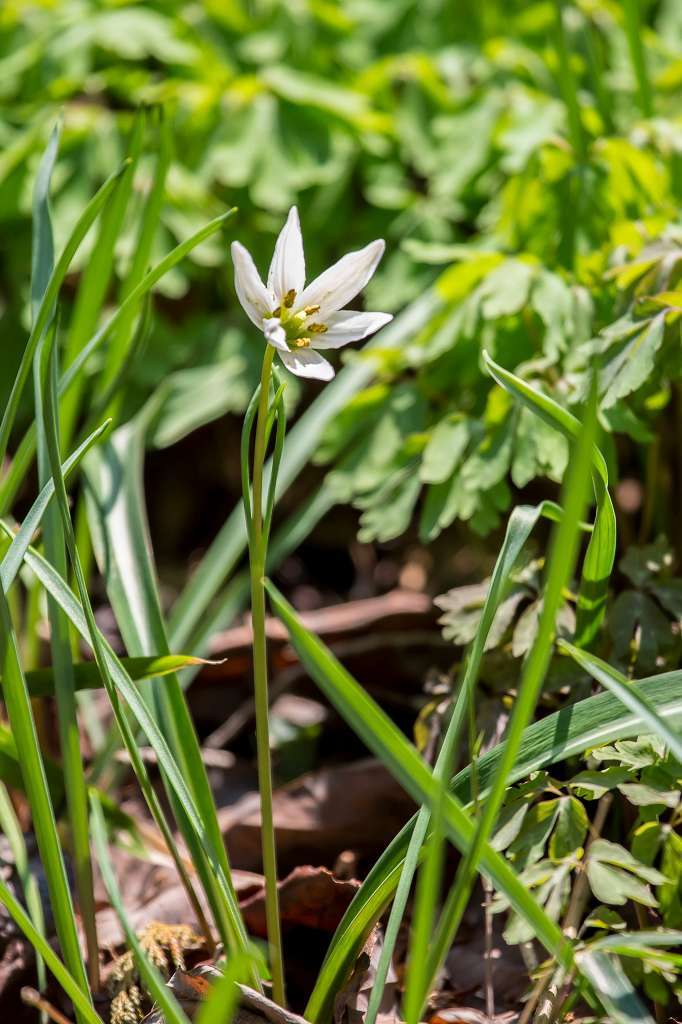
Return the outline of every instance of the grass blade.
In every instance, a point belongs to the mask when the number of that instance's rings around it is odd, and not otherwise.
[[[128,275],[122,285],[118,300],[123,301],[143,277],[150,261],[153,240],[157,229],[164,197],[166,177],[171,161],[173,148],[170,122],[163,109],[159,107],[160,144],[153,181],[140,220],[133,257]],[[126,315],[119,323],[107,347],[106,360],[98,384],[98,390],[105,393],[114,384],[130,353],[130,346],[134,336],[134,325],[138,311],[134,306],[130,306]]]
[[[92,647],[97,656],[98,666],[136,775],[153,814],[173,852],[175,844],[162,816],[158,819],[159,805],[133,738],[125,715],[121,714],[119,694],[123,697],[153,749],[175,795],[192,827],[197,845],[203,848],[210,862],[223,902],[232,916],[235,935],[243,926],[238,909],[232,895],[233,889],[222,868],[221,859],[216,852],[185,781],[158,726],[141,698],[135,685],[97,627],[84,583],[81,578],[81,592],[85,605],[85,610],[64,580],[36,550],[29,548],[24,559],[48,593],[53,596],[83,639]],[[80,566],[68,514],[68,503],[59,471],[58,459],[52,459],[52,469],[57,471],[57,493],[64,522],[67,547],[75,565]],[[241,952],[247,951],[248,946],[245,934],[241,946]],[[253,981],[258,984],[258,976],[254,972]],[[4,532],[10,532],[3,522]]]
[[[302,662],[311,676],[337,710],[374,754],[382,760],[406,790],[418,803],[433,806],[437,803],[440,787],[415,749],[385,714],[340,664],[322,642],[305,628],[293,609],[269,581],[267,589],[275,612],[287,627],[292,642]],[[504,893],[518,912],[530,922],[538,939],[557,960],[568,967],[572,962],[572,951],[556,924],[549,919],[516,876],[506,861],[485,842],[482,846],[481,865],[498,889]],[[475,824],[453,795],[447,794],[444,810],[444,825],[452,842],[465,853],[474,839]],[[314,1022],[322,1018],[333,992],[327,992],[319,1007],[308,1005],[306,1016]]]
[[[46,439],[57,499],[63,525],[65,539],[80,596],[85,628],[85,636],[92,648],[134,768],[155,816],[164,834],[191,901],[203,923],[203,915],[166,824],[154,795],[126,719],[120,710],[118,694],[107,659],[107,648],[96,624],[88,593],[76,544],[59,458],[57,414],[57,386],[56,363],[53,359],[51,380],[46,390]],[[176,781],[175,796],[181,793],[175,806],[181,810],[181,825],[193,811],[192,829],[188,830],[192,853],[199,851],[205,856],[209,851],[213,862],[217,862],[219,890],[224,898],[223,909],[230,926],[228,938],[237,950],[243,952],[246,948],[246,937],[230,875],[223,869],[226,858],[223,844],[217,849],[214,839],[206,840],[202,815],[197,810],[182,776],[163,736],[154,723],[151,733],[148,724],[145,730],[150,741],[155,748],[161,769],[165,776],[170,770]],[[131,680],[125,675],[126,690],[125,697],[133,711],[143,705]],[[63,610],[69,614],[64,604],[59,603]],[[205,774],[203,761],[200,767]],[[116,669],[122,668],[117,661]]]
[[[609,581],[615,559],[616,543],[616,524],[615,513],[608,489],[608,472],[603,455],[595,445],[592,450],[593,478],[597,509],[593,532],[583,563],[581,580],[578,597],[575,642],[577,646],[587,647],[594,641],[604,618]],[[485,351],[483,357],[485,366],[495,381],[544,421],[572,441],[579,436],[581,424],[575,417],[552,399],[533,388],[520,378],[497,364]]]
[[[0,423],[0,464],[4,461],[10,434],[12,429],[22,394],[31,369],[37,345],[51,317],[58,293],[74,256],[85,236],[111,194],[126,167],[126,163],[108,178],[88,204],[78,220],[50,277],[32,327],[9,398]]]
[[[483,846],[490,838],[509,784],[509,779],[520,749],[525,731],[533,717],[551,657],[557,615],[577,557],[580,524],[585,506],[591,471],[591,458],[597,426],[596,411],[596,394],[593,394],[570,467],[562,501],[564,515],[554,529],[536,639],[524,665],[517,696],[492,784],[483,804],[473,843],[458,868],[454,884],[448,895],[435,937],[430,945],[428,956],[416,959],[411,989],[409,983],[406,992],[406,1019],[409,1024],[416,1024],[431,985],[451,945],[467,905],[476,876],[479,856]]]
[[[145,655],[153,652],[170,653],[148,535],[142,483],[146,419],[145,415],[118,430],[107,446],[88,465],[88,513],[95,551],[107,586],[107,591],[128,651],[136,655]],[[212,795],[196,734],[179,681],[175,675],[170,675],[161,687],[152,683],[148,693],[148,704],[192,792],[205,827],[220,858],[224,877],[229,881],[231,877],[229,862],[222,838]],[[239,949],[246,939],[243,925],[235,932],[236,895],[232,892],[232,907],[228,910],[219,898],[204,851],[195,841],[194,830],[187,826],[182,832],[191,849],[219,926],[231,949]],[[182,806],[175,806],[181,828],[183,824]]]
[[[50,628],[50,644],[54,674],[59,741],[63,767],[77,900],[86,941],[88,978],[92,992],[99,991],[99,949],[95,921],[94,882],[90,851],[87,794],[80,744],[80,737],[74,686],[71,669],[71,654],[68,622],[52,599],[48,598],[48,617]],[[53,269],[53,250],[51,222],[49,208],[49,179],[39,172],[34,205],[33,267],[36,276],[32,281],[33,308],[38,310],[44,294],[40,289],[48,282]],[[49,469],[45,435],[43,401],[43,379],[47,368],[42,354],[49,354],[57,328],[54,319],[40,340],[34,358],[34,398],[36,430],[38,441],[38,469],[41,488],[49,481]],[[58,513],[54,508],[48,508],[44,520],[44,547],[47,558],[63,574],[66,570],[66,553]],[[55,161],[48,146],[47,160]]]
[[[20,758],[13,733],[7,725],[0,725],[0,778],[9,789],[25,793],[25,786],[20,763]],[[57,763],[44,756],[43,762],[52,804],[55,811],[61,806],[63,799],[63,777]]]
[[[180,262],[189,252],[217,231],[230,219],[235,215],[237,208],[232,208],[209,222],[196,232],[177,246],[143,277],[117,308],[110,318],[90,339],[83,347],[65,372],[59,386],[60,396],[67,392],[89,358],[125,321],[131,310],[136,310],[141,300],[167,272]]]
[[[128,146],[126,166],[100,219],[98,235],[90,257],[81,276],[70,324],[65,343],[65,361],[67,365],[73,361],[95,329],[105,301],[114,269],[114,252],[132,190],[135,171],[142,147],[146,115],[142,108],[135,116]],[[85,386],[84,377],[78,377],[61,407],[61,431],[64,444],[69,446]]]
[[[225,965],[223,969],[223,976],[213,984],[211,992],[202,1003],[196,1017],[196,1024],[231,1024],[238,1007],[240,995],[238,983],[246,965],[241,957],[232,957]]]
[[[32,200],[32,230],[33,234],[31,260],[31,311],[33,320],[37,315],[54,269],[54,247],[49,205],[49,193],[52,175],[56,161],[61,130],[61,120],[54,125],[51,133],[36,176]]]
[[[450,778],[453,754],[458,742],[467,707],[472,700],[489,631],[504,595],[509,576],[524,545],[541,516],[556,518],[558,508],[549,502],[534,506],[520,506],[513,510],[509,520],[504,540],[494,567],[476,635],[466,658],[466,665],[459,694],[434,768],[434,777],[441,783]],[[431,821],[431,809],[425,805],[418,813],[410,839],[398,885],[385,932],[384,941],[367,1010],[366,1024],[374,1024],[380,1005],[399,930],[406,908],[414,876]],[[424,931],[428,916],[424,910]]]
[[[13,895],[6,882],[0,876],[0,900],[32,946],[43,959],[50,971],[73,1003],[79,1019],[88,1024],[102,1024],[102,1019],[95,1011],[92,1005],[75,979],[44,937],[35,927],[26,912]]]
[[[0,565],[0,577],[5,593],[9,590],[22,564],[24,556],[34,534],[38,528],[54,494],[54,482],[51,477],[41,489],[36,499],[23,520],[20,529],[13,537],[12,542]],[[86,454],[102,437],[109,427],[111,421],[107,420],[88,436],[62,465],[62,472],[66,480],[77,467]]]
[[[545,717],[526,728],[518,759],[508,779],[511,784],[541,768],[580,754],[590,748],[637,735],[646,727],[639,717],[628,710],[609,692],[587,698]],[[316,1021],[330,994],[337,990],[350,970],[372,926],[379,920],[399,881],[403,862],[416,821],[416,815],[392,841],[371,870],[337,928],[309,1002],[306,1017]],[[635,684],[636,689],[644,692],[660,716],[677,728],[682,727],[682,670],[644,679]],[[480,798],[485,800],[503,750],[498,744],[477,761],[477,773]],[[471,765],[456,774],[450,789],[464,803],[471,799]]]
[[[639,0],[623,0],[623,10],[625,25],[625,29],[630,57],[636,80],[639,104],[643,117],[648,118],[653,117],[653,94],[647,66],[642,37],[642,29],[639,6]]]
[[[11,729],[21,756],[21,770],[32,813],[35,834],[49,890],[55,923],[63,955],[70,972],[85,995],[89,992],[87,978],[79,944],[72,902],[44,766],[30,706],[30,701],[19,657],[16,639],[4,590],[0,586],[0,663],[2,672],[4,697]]]
[[[216,664],[188,655],[169,655],[167,656],[135,657],[122,657],[120,662],[132,680],[141,681],[165,676],[191,666],[209,664]],[[29,671],[24,674],[31,698],[53,696],[55,687],[53,669],[49,667]],[[72,669],[75,691],[99,689],[103,685],[96,663],[92,661],[72,663]]]
[[[117,328],[131,310],[137,308],[141,300],[165,274],[183,259],[185,255],[216,231],[235,214],[237,208],[232,208],[210,222],[176,247],[153,268],[145,276],[121,304],[113,315],[95,334],[81,350],[61,378],[58,389],[60,398],[66,395],[81,372],[90,357]],[[20,471],[10,472],[0,488],[0,512],[4,514],[30,466],[35,450],[35,427],[31,426],[19,445],[21,456]],[[0,429],[0,455],[4,456],[16,409],[11,412],[8,404]],[[38,338],[34,342],[32,333],[22,359],[22,365],[30,349],[30,357],[26,375],[29,371]],[[67,263],[54,291],[55,295],[68,268]],[[17,405],[26,379],[18,386]],[[55,268],[55,276],[64,260],[64,255]],[[111,177],[111,188],[116,182],[116,176]],[[9,417],[10,421],[5,434],[5,421]],[[73,255],[72,251],[69,256],[69,262]],[[101,201],[107,198],[108,192]]]
[[[7,839],[11,850],[15,869],[23,890],[25,904],[32,924],[41,936],[45,937],[45,923],[38,881],[35,875],[31,872],[27,849],[22,829],[16,815],[6,787],[3,782],[0,786],[0,829]],[[42,992],[46,983],[45,962],[36,950],[36,967],[39,987]]]
[[[115,910],[125,934],[127,942],[133,952],[141,978],[147,991],[151,994],[161,1011],[165,1024],[189,1024],[188,1018],[169,987],[143,949],[128,920],[122,897],[115,878],[108,853],[106,830],[102,808],[94,793],[91,797],[91,816],[93,840],[97,854],[100,871],[110,901]]]
[[[677,760],[682,763],[682,739],[659,714],[653,705],[642,692],[640,687],[636,687],[614,668],[595,656],[578,648],[564,640],[559,639],[559,648],[568,654],[596,681],[616,696],[623,705],[638,716],[640,720],[666,743]]]
[[[294,610],[269,580],[266,585],[274,609],[287,628],[297,653],[312,678],[356,733],[417,801],[435,806],[439,795],[439,786],[416,751],[392,722],[340,664],[324,644],[304,627]],[[481,842],[481,868],[521,915],[531,924],[536,938],[556,960],[558,965],[569,971],[575,963],[572,948],[556,925],[538,905],[505,860],[492,849],[487,842]],[[449,838],[465,854],[474,842],[475,825],[457,800],[449,794],[445,800],[444,821]],[[603,1003],[611,1007],[616,1000],[614,975],[591,972],[589,963],[584,973]],[[325,1018],[335,991],[320,992],[316,986],[317,997],[308,1004],[305,1016],[315,1024]],[[574,505],[579,508],[584,495],[575,483],[568,492],[565,520],[574,515]],[[583,483],[587,481],[586,463],[588,450],[586,445],[582,452]],[[580,960],[577,965],[582,971],[584,961]]]

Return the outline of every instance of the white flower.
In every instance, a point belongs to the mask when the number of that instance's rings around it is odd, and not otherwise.
[[[374,273],[385,249],[384,240],[376,240],[361,250],[349,253],[305,287],[305,265],[303,243],[297,208],[292,207],[277,241],[268,275],[267,287],[263,284],[249,252],[237,241],[231,246],[237,296],[249,318],[263,333],[268,344],[276,348],[284,365],[295,375],[327,381],[335,375],[330,363],[320,354],[320,350],[339,348],[351,342],[364,339],[391,321],[392,315],[382,313],[342,310],[343,306],[363,289]]]

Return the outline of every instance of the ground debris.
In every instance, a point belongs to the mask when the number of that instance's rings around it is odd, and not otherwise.
[[[334,1004],[334,1024],[362,1024],[366,1016],[371,992],[376,982],[376,972],[383,946],[383,930],[379,927],[375,927],[370,934],[361,953],[356,962],[355,967],[346,985],[337,994]],[[387,975],[377,1018],[377,1024],[398,1024],[400,1019],[398,1009],[398,975],[392,963]]]
[[[327,867],[299,866],[278,884],[282,927],[287,928],[299,926],[330,932],[335,930],[359,888],[359,882],[354,880],[339,880]],[[267,932],[265,910],[265,890],[263,885],[258,891],[242,900],[240,905],[248,930],[254,935],[266,937]]]
[[[167,977],[173,969],[185,971],[185,954],[191,950],[196,952],[203,947],[203,940],[189,926],[181,924],[171,925],[159,922],[150,922],[139,934],[140,944],[156,968]],[[140,981],[133,953],[128,950],[114,961],[108,977],[107,987],[112,998],[110,1016],[111,1024],[136,1024],[142,1017],[144,998],[140,986]]]
[[[414,804],[384,766],[374,759],[365,758],[348,764],[332,766],[308,773],[275,791],[273,801],[274,822],[277,836],[278,862],[283,873],[304,864],[316,863],[332,866],[341,852],[347,849],[350,835],[359,859],[373,861],[386,844],[386,837],[396,835],[414,810]],[[232,864],[242,869],[257,870],[261,862],[260,830],[261,825],[259,796],[256,792],[219,811],[219,819]]]

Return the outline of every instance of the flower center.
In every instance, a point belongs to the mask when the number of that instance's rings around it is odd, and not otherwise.
[[[311,335],[326,333],[328,329],[326,325],[320,322],[306,323],[320,309],[319,305],[311,305],[294,312],[293,307],[296,297],[296,291],[292,288],[284,297],[281,304],[272,311],[268,316],[278,318],[285,332],[287,342],[290,346],[298,348],[306,348],[311,346]]]

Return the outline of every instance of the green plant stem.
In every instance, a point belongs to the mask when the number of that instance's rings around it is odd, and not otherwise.
[[[650,118],[653,114],[653,105],[652,90],[648,72],[642,38],[642,30],[639,6],[640,0],[623,0],[623,6],[625,25],[625,29],[631,61],[637,83],[638,101],[642,115],[646,118]]]
[[[267,443],[266,430],[270,379],[275,348],[267,345],[262,366],[254,448],[252,484],[252,522],[250,558],[251,603],[252,607],[254,696],[255,702],[257,759],[261,812],[261,834],[263,869],[265,881],[266,918],[274,1000],[281,1006],[285,1006],[285,994],[278,892],[275,836],[273,819],[272,780],[268,717],[269,712],[266,636],[265,631],[265,593],[263,583],[265,569],[267,540],[263,528],[263,470]]]
[[[566,38],[563,16],[564,0],[555,0],[554,40],[558,65],[558,82],[563,101],[566,106],[569,138],[579,163],[584,163],[587,153],[587,142],[581,116],[577,84],[571,62],[571,51]]]

